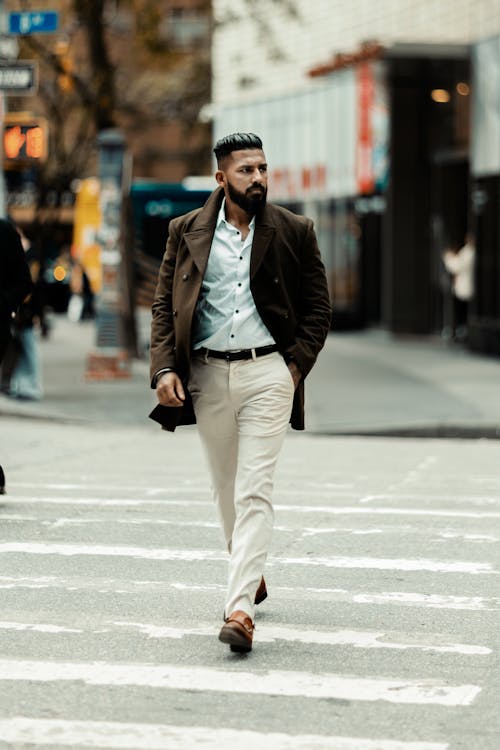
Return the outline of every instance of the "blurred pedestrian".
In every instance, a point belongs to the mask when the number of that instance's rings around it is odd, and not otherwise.
[[[304,381],[325,341],[330,325],[330,304],[326,280],[312,221],[266,202],[268,175],[261,139],[252,134],[237,133],[218,140],[214,150],[218,167],[215,177],[219,187],[212,194],[203,208],[172,220],[154,301],[151,346],[151,375],[160,405],[151,415],[172,431],[176,425],[196,422],[208,460],[215,497],[230,557],[224,623],[218,638],[238,653],[252,649],[255,605],[267,597],[263,571],[271,539],[273,520],[272,489],[275,466],[289,420],[295,429],[304,429]]]
[[[35,328],[41,328],[43,317],[43,312],[38,281],[40,265],[33,251],[31,243],[21,229],[17,228],[25,254],[33,284],[32,294],[22,302],[13,321],[11,342],[6,356],[9,360],[9,382],[7,383],[2,375],[2,390],[7,393],[10,397],[25,400],[40,400],[43,394],[40,353]]]
[[[3,359],[11,338],[11,329],[13,318],[19,306],[25,298],[29,296],[32,289],[32,283],[29,269],[19,234],[9,221],[0,218],[0,365]],[[0,495],[5,491],[5,479],[3,471],[0,466]]]
[[[95,318],[94,298],[94,294],[87,274],[84,267],[79,261],[75,261],[72,266],[70,286],[71,290],[71,296],[68,306],[68,317],[73,322],[88,320]]]
[[[453,305],[453,337],[458,341],[466,340],[469,303],[474,293],[474,278],[475,244],[473,235],[468,234],[462,247],[456,250],[450,249],[443,254],[443,261],[446,269],[452,278]]]

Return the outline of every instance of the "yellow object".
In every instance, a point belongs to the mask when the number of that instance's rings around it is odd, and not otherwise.
[[[80,263],[88,278],[93,293],[100,293],[102,285],[102,273],[101,250],[96,238],[101,222],[101,216],[99,204],[99,182],[97,178],[87,178],[82,180],[77,191],[75,204],[73,238],[71,254],[74,261]]]

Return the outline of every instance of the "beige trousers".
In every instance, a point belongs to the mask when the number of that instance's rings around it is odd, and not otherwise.
[[[228,589],[225,610],[227,615],[241,609],[254,619],[254,599],[263,571],[271,540],[274,513],[272,503],[274,470],[290,417],[294,391],[293,378],[280,353],[272,353],[258,358],[233,362],[194,355],[189,389],[192,396],[198,429],[208,462],[216,504],[230,555],[228,577]]]

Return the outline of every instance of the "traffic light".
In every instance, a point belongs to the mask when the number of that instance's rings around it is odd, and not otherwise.
[[[21,163],[39,163],[45,161],[47,157],[48,125],[46,119],[25,114],[7,113],[5,118],[3,138],[4,164],[6,168],[16,166]]]

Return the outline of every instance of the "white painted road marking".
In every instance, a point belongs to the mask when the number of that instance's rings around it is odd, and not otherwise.
[[[325,601],[366,604],[474,611],[500,611],[500,598],[492,597],[427,594],[416,592],[355,592],[339,588],[315,587],[297,587],[273,586],[273,596],[284,599],[309,598]],[[59,576],[40,576],[36,577],[22,576],[0,576],[0,589],[61,589],[71,592],[92,590],[104,594],[114,593],[125,594],[149,591],[167,591],[171,589],[178,591],[225,592],[227,587],[223,584],[187,584],[176,582],[145,580],[125,580],[98,577],[88,578],[75,578]]]
[[[116,750],[182,750],[197,750],[221,750],[221,748],[236,747],[242,750],[325,750],[447,750],[448,744],[429,742],[407,742],[395,740],[303,735],[294,736],[281,733],[263,733],[206,727],[172,726],[153,724],[141,724],[110,722],[76,721],[15,717],[0,720],[0,736],[2,741],[12,743],[25,743],[51,746],[77,746],[105,748]]]
[[[442,517],[478,519],[491,518],[500,519],[500,513],[488,511],[484,512],[468,511],[460,511],[445,509],[432,509],[389,507],[353,506],[300,506],[292,505],[274,504],[275,509],[281,511],[303,513],[319,513],[337,515],[359,515],[368,516],[373,515],[377,516],[384,515],[425,517]],[[394,500],[399,499],[395,496]]]
[[[203,494],[209,503],[209,492],[207,488],[207,482],[202,479],[190,480],[183,477],[178,477],[173,486],[148,487],[143,484],[108,484],[87,482],[71,483],[18,482],[10,480],[9,487],[13,488],[55,491],[109,492],[114,494],[127,493],[149,497],[153,496],[192,493]],[[369,494],[364,494],[351,483],[335,483],[324,481],[308,481],[308,497],[319,494],[330,498],[339,497],[350,497],[358,499],[362,504],[375,501],[408,500],[421,499],[417,492],[400,491],[396,489],[392,492]],[[426,500],[433,502],[446,502],[474,504],[500,504],[499,494],[470,495],[448,494],[444,491],[438,493],[426,493]],[[294,485],[286,486],[282,478],[277,484],[276,496],[303,496],[303,490]],[[500,482],[496,477],[476,478],[476,482],[492,484],[500,488]],[[449,487],[446,476],[441,475],[440,479],[445,491]]]
[[[356,701],[382,701],[401,704],[429,704],[447,706],[471,705],[482,689],[478,686],[470,684],[454,685],[439,683],[429,679],[417,680],[369,678],[361,678],[349,675],[273,670],[249,672],[195,667],[181,667],[168,664],[162,665],[128,663],[35,661],[11,660],[0,660],[0,680],[41,682],[82,681],[87,685],[130,686],[196,691],[210,691],[264,695],[295,696]]]
[[[356,505],[352,506],[335,506],[329,505],[313,506],[282,504],[278,502],[273,504],[276,511],[303,514],[360,515],[367,516],[373,515],[377,516],[384,515],[419,517],[432,517],[482,519],[500,519],[500,512],[488,511],[462,511],[446,509],[433,509],[388,507],[377,507]],[[161,500],[130,498],[66,497],[36,497],[32,496],[22,497],[8,496],[8,505],[59,505],[105,507],[136,507],[147,506],[164,507],[179,506],[189,508],[195,506],[202,506],[208,509],[213,508],[213,503],[211,499],[204,500],[186,499],[182,500],[166,498]],[[394,500],[399,499],[395,495]]]
[[[335,630],[321,631],[309,629],[300,629],[259,624],[257,639],[260,643],[281,640],[298,643],[334,646],[351,646],[355,648],[369,649],[417,650],[425,652],[448,653],[465,655],[484,656],[492,654],[492,650],[486,647],[472,644],[453,643],[434,636],[421,637],[409,642],[389,640],[393,635],[378,631],[363,631]],[[143,623],[117,621],[114,625],[139,631],[149,638],[167,638],[178,639],[192,635],[213,636],[215,632],[214,627],[209,624],[202,625],[195,628],[179,628]]]
[[[265,625],[259,625],[258,641],[269,643],[281,640],[294,643],[315,644],[330,646],[350,646],[356,648],[365,649],[414,650],[425,652],[446,653],[465,655],[486,656],[492,653],[491,649],[483,646],[451,642],[441,636],[430,634],[413,639],[408,642],[403,641],[405,634],[394,634],[381,631],[341,630],[330,630],[326,631]],[[109,633],[121,629],[127,629],[144,635],[149,639],[180,639],[190,636],[200,636],[213,638],[217,633],[212,623],[202,623],[196,627],[176,627],[147,623],[123,621],[115,621],[111,625],[106,621],[95,628],[61,626],[47,623],[27,623],[12,621],[0,621],[0,630],[23,632],[33,632],[58,635],[67,634]]]
[[[307,565],[351,569],[363,569],[394,570],[445,573],[489,574],[496,572],[489,563],[482,563],[458,561],[445,561],[422,558],[412,559],[400,559],[340,556],[322,557],[309,556],[292,558],[288,557],[270,557],[270,564],[301,565]]]
[[[97,517],[74,517],[42,518],[28,514],[0,514],[1,522],[33,522],[39,525],[51,528],[72,527],[95,525],[102,526],[104,522],[109,525],[115,524],[126,526],[167,526],[171,527],[213,529],[219,530],[221,524],[214,522],[197,520],[193,521],[186,521],[166,519],[153,517],[131,518],[118,518],[114,516],[109,518]],[[477,543],[496,543],[500,542],[500,537],[489,534],[467,533],[454,529],[447,528],[440,532],[433,531],[430,537],[428,529],[407,524],[385,525],[378,527],[357,528],[348,526],[302,528],[301,534],[303,538],[328,535],[349,535],[360,536],[379,535],[424,534],[430,539],[439,541],[456,540]],[[279,525],[274,525],[273,530],[277,532],[296,532],[296,527]]]
[[[209,499],[201,501],[192,499],[182,500],[176,500],[166,499],[156,500],[144,498],[140,499],[136,498],[110,498],[88,497],[53,497],[35,496],[17,497],[9,495],[8,504],[11,505],[60,505],[108,507],[122,507],[157,506],[163,507],[170,506],[203,506],[207,508],[212,508],[214,503]]]
[[[35,623],[23,623],[7,621],[0,621],[0,630],[28,631],[39,632],[49,634],[56,634],[67,633],[80,634],[84,632],[82,629],[78,629],[49,624]]]
[[[213,550],[150,548],[120,545],[97,545],[27,542],[6,542],[0,544],[0,553],[14,553],[40,555],[126,557],[154,560],[190,562],[195,561],[227,561],[227,553]],[[412,571],[442,573],[485,574],[498,574],[489,563],[458,561],[446,561],[427,559],[394,559],[338,556],[324,557],[282,557],[270,557],[269,565],[310,565],[346,569],[367,569]]]

